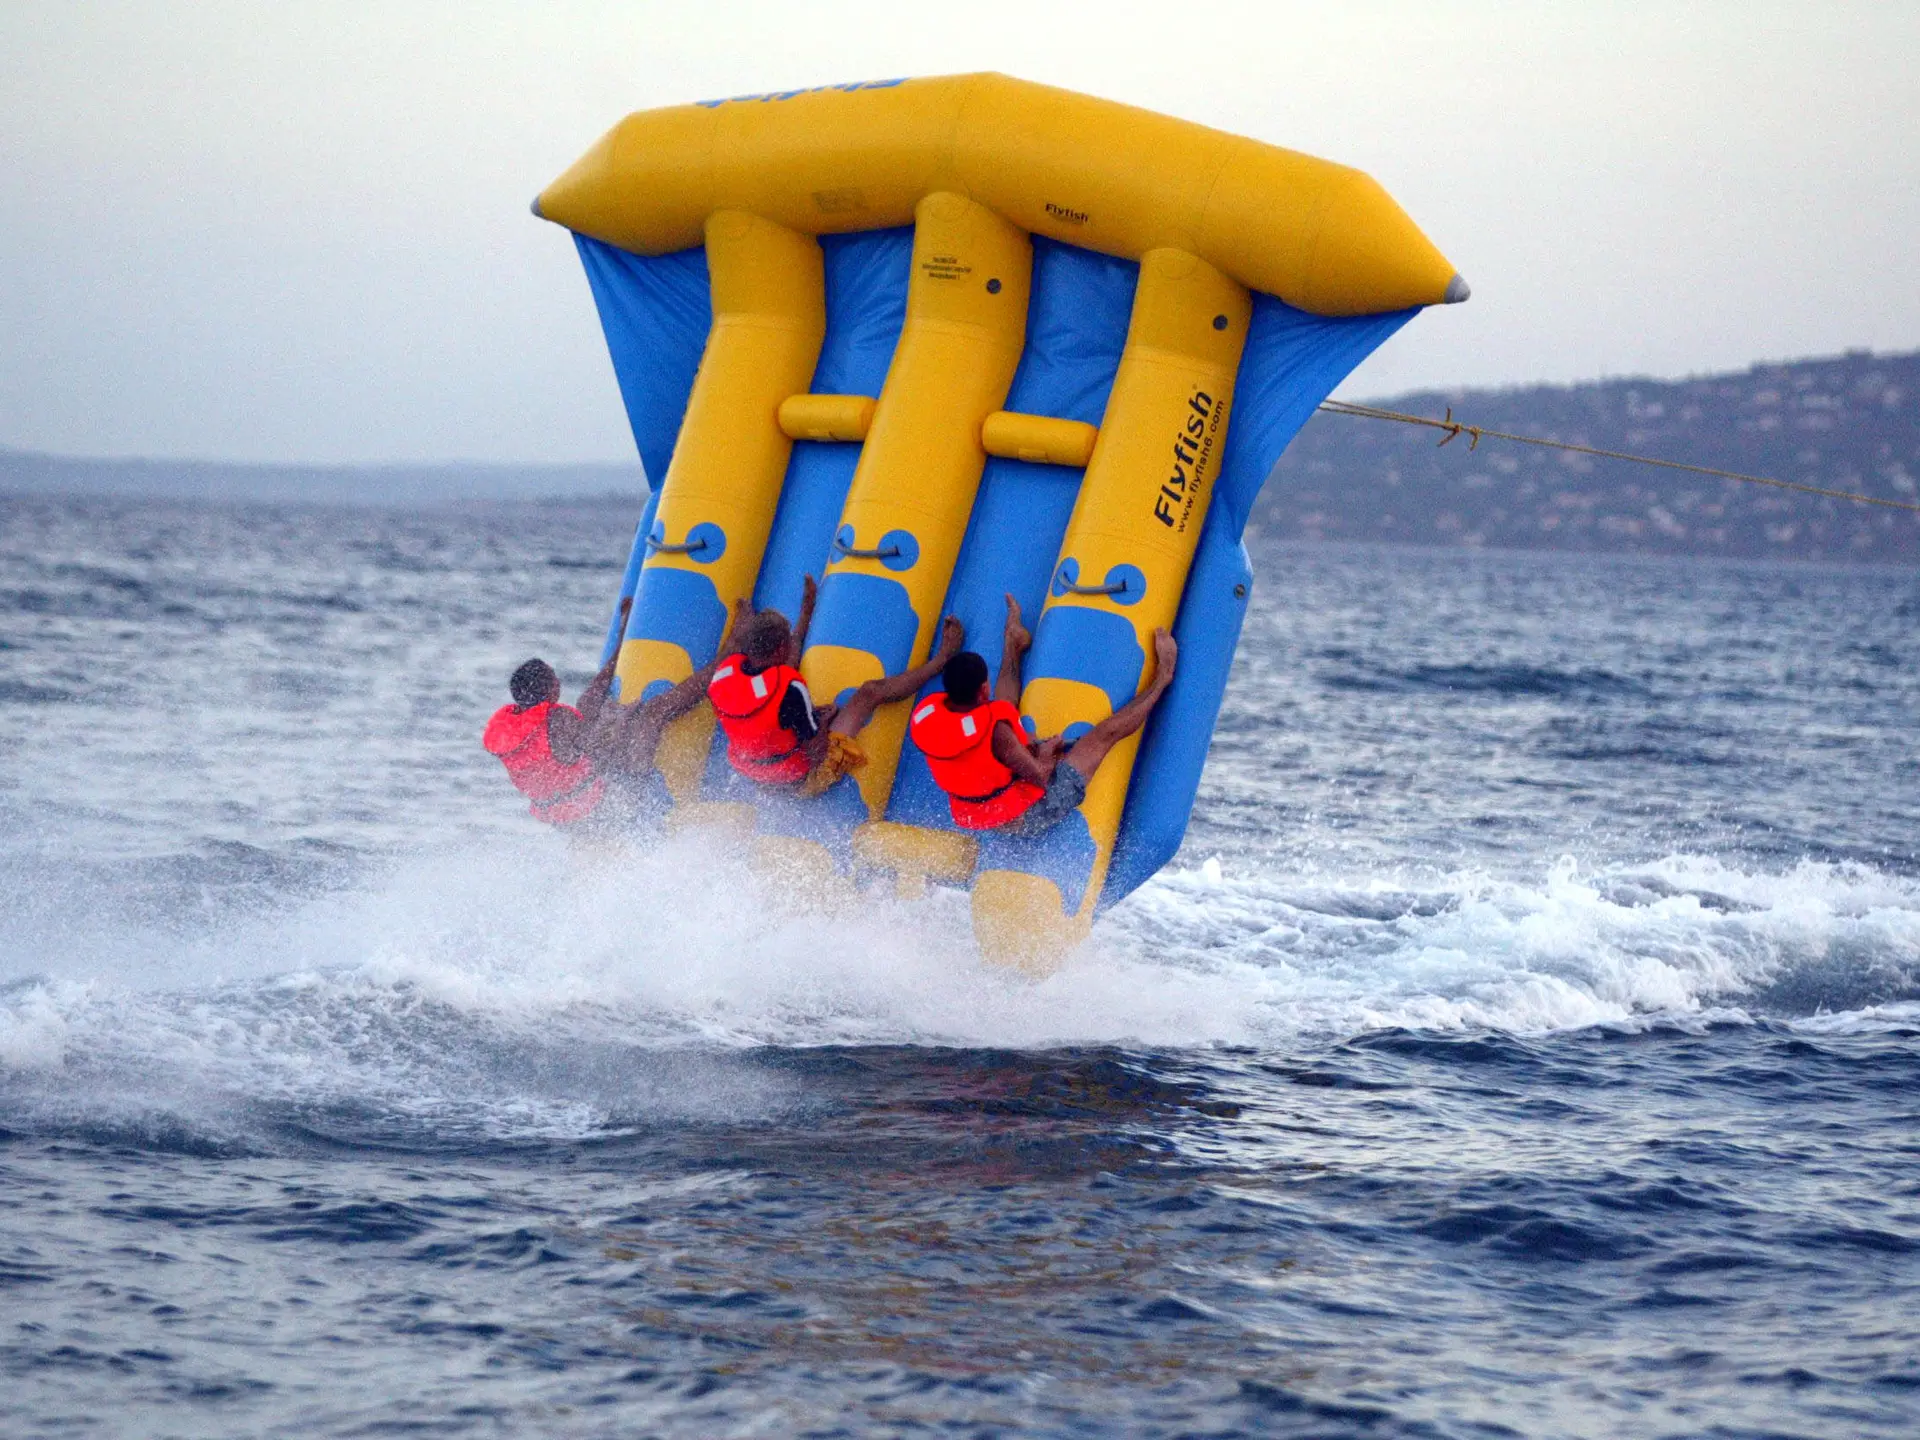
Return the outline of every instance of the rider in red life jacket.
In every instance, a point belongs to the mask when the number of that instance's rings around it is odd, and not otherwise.
[[[1147,686],[1128,702],[1066,746],[1059,736],[1028,742],[1017,705],[1022,686],[1021,661],[1032,640],[1009,593],[1001,665],[995,684],[989,689],[985,659],[971,651],[956,654],[943,669],[943,691],[918,703],[910,719],[910,736],[926,756],[936,784],[947,793],[954,823],[965,830],[999,830],[1029,839],[1052,829],[1085,800],[1088,781],[1116,743],[1139,731],[1173,679],[1178,647],[1165,628],[1154,631],[1154,672]]]
[[[805,798],[822,794],[842,777],[865,766],[867,756],[857,737],[881,705],[907,700],[934,677],[960,649],[965,637],[958,620],[948,616],[942,624],[940,647],[928,661],[897,676],[863,682],[840,704],[815,705],[798,668],[819,590],[811,574],[805,578],[798,622],[791,626],[777,610],[758,611],[741,619],[706,691],[726,740],[729,763],[744,777],[770,786],[789,787]]]
[[[698,705],[714,668],[711,662],[664,694],[633,704],[608,703],[619,651],[583,690],[578,708],[561,703],[558,674],[544,660],[532,659],[515,669],[509,683],[514,703],[501,707],[490,719],[482,736],[483,747],[500,759],[514,785],[527,797],[533,818],[561,827],[575,827],[587,821],[633,822],[642,801],[641,783],[649,772],[664,725]],[[632,600],[621,605],[620,628],[623,635]]]

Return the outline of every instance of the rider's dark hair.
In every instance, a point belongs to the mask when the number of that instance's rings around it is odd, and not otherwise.
[[[946,665],[942,673],[943,682],[948,699],[956,704],[972,707],[976,703],[980,689],[988,680],[988,670],[983,657],[973,651],[960,651]]]
[[[526,661],[515,670],[510,679],[510,690],[515,703],[522,706],[531,706],[547,699],[559,679],[552,667],[542,659],[534,658]]]
[[[777,611],[764,610],[747,617],[739,626],[734,638],[735,645],[750,661],[759,666],[769,666],[784,660],[792,632],[788,620]]]

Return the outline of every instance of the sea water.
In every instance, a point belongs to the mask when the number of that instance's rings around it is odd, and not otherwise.
[[[958,894],[818,916],[711,844],[692,839],[587,863],[530,820],[477,738],[515,662],[541,652],[576,686],[591,669],[631,532],[633,504],[395,512],[9,498],[0,509],[0,1433],[11,1435],[719,1435],[1910,1436],[1920,1427],[1920,577],[1909,571],[1255,544],[1255,601],[1185,849],[1052,978],[1033,984],[982,968]]]

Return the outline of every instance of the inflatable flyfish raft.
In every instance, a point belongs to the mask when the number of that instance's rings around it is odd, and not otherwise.
[[[1285,447],[1334,386],[1421,307],[1466,299],[1467,284],[1382,188],[1362,172],[1190,123],[1000,75],[859,82],[632,114],[538,196],[534,213],[575,233],[651,490],[622,585],[631,616],[607,638],[623,699],[659,692],[714,658],[736,599],[796,616],[808,573],[822,586],[800,671],[820,701],[925,661],[947,612],[963,619],[969,645],[997,667],[1008,591],[1035,631],[1019,709],[1034,734],[1075,736],[1129,700],[1152,672],[1151,632],[1170,625],[1180,646],[1175,681],[1143,733],[1116,746],[1067,821],[1036,840],[958,830],[918,748],[905,743],[912,701],[884,707],[861,736],[870,761],[818,799],[785,798],[736,774],[706,705],[673,724],[656,759],[671,822],[727,825],[781,872],[830,892],[862,872],[892,872],[903,894],[933,882],[970,887],[976,937],[989,959],[1044,971],[1085,934],[1094,917],[1164,866],[1183,838],[1246,609],[1252,572],[1241,534],[1257,492]]]

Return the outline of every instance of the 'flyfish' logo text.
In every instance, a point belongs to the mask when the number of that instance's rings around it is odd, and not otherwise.
[[[1171,474],[1159,487],[1154,506],[1154,517],[1165,526],[1184,532],[1195,503],[1201,496],[1224,408],[1207,392],[1196,387],[1190,396],[1188,413],[1173,440]]]

